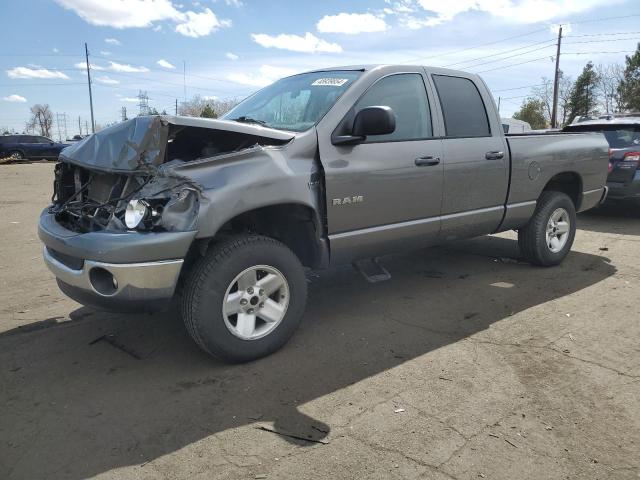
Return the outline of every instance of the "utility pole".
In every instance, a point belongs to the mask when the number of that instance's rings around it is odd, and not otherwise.
[[[85,41],[85,50],[86,66],[88,82],[89,96],[92,127],[92,133],[95,133],[95,128],[94,115],[92,97],[91,81],[90,72],[90,67],[88,57],[89,56],[87,43]]]
[[[56,122],[58,134],[58,139],[61,143],[62,141],[61,133],[60,130],[60,126],[59,115],[60,114],[56,113]]]
[[[79,131],[79,135],[82,136],[81,118],[79,115],[78,118],[78,123]]]
[[[127,115],[127,111],[125,106],[124,105],[121,109],[121,113],[122,119],[123,122],[127,120],[128,120]]]
[[[85,131],[87,135],[88,133],[88,123],[86,119],[85,121]],[[92,129],[92,133],[96,133],[93,131]]]
[[[499,95],[497,105],[498,113],[500,112],[501,98]]]
[[[175,114],[177,117],[178,113],[178,100],[176,97],[175,102]]]
[[[187,100],[186,87],[186,63],[183,59],[183,83],[184,95],[184,99],[185,105]]]
[[[557,118],[558,96],[559,82],[560,70],[559,66],[561,49],[562,31],[562,25],[560,25],[558,33],[557,48],[554,80],[553,101],[552,113],[551,122],[551,127],[556,129],[557,125]]]

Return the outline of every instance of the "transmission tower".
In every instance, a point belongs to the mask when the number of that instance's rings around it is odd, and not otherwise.
[[[125,106],[124,105],[121,109],[121,117],[123,122],[127,120],[128,120],[127,115],[127,110]]]
[[[140,90],[138,95],[139,103],[138,102],[139,110],[139,115],[142,116],[149,115],[150,110],[149,109],[148,100],[149,100],[148,96],[147,91],[144,91]]]

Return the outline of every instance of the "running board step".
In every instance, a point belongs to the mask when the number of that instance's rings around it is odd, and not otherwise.
[[[359,260],[352,263],[353,267],[359,272],[360,272],[367,281],[371,283],[375,283],[388,280],[391,278],[391,274],[382,266],[380,265],[377,257],[373,258]]]

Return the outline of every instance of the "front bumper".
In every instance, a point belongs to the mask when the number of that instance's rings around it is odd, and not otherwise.
[[[45,246],[44,251],[44,262],[55,275],[60,289],[69,297],[83,304],[114,311],[125,311],[158,310],[167,306],[173,297],[185,257],[196,232],[162,232],[156,233],[126,232],[101,232],[79,233],[68,230],[57,223],[54,217],[45,210],[40,218],[38,233]]]

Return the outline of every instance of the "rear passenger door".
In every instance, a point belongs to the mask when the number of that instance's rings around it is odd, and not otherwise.
[[[473,80],[465,77],[433,74],[431,77],[439,98],[439,106],[444,122],[443,152],[444,174],[441,238],[448,239],[462,238],[490,233],[496,230],[502,219],[509,181],[509,156],[505,139],[500,130],[500,124],[497,120],[491,121],[489,114],[495,115],[493,109],[487,109],[487,103],[493,99],[484,98]]]

